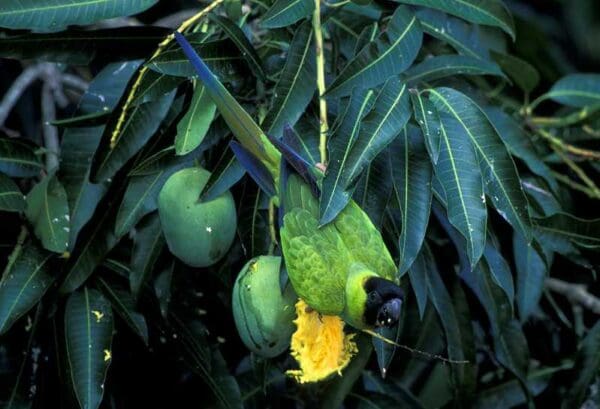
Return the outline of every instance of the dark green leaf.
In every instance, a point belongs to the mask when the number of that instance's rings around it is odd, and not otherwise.
[[[304,22],[295,33],[289,48],[286,62],[274,90],[274,95],[269,112],[265,118],[262,125],[266,133],[278,137],[282,136],[284,125],[293,126],[305,111],[312,98],[316,88],[316,60],[314,46],[312,42],[313,34],[310,22]]]
[[[467,240],[467,253],[472,266],[476,264],[483,252],[486,236],[486,226],[487,214],[481,174],[478,170],[479,166],[477,155],[469,140],[468,136],[458,120],[445,111],[439,111],[441,122],[441,148],[437,165],[434,170],[443,188],[449,220]],[[439,107],[438,102],[434,100],[435,105]]]
[[[424,250],[422,250],[416,258],[408,270],[408,274],[411,286],[415,295],[419,312],[419,317],[423,319],[426,310],[428,298],[427,275],[427,270],[429,267],[426,262],[427,261],[423,254]]]
[[[50,270],[49,262],[54,255],[39,248],[32,243],[28,243],[20,251],[14,260],[9,262],[0,281],[0,335],[5,333],[13,324],[39,301],[54,281],[54,276]]]
[[[213,200],[224,193],[229,189],[243,177],[245,173],[245,169],[239,162],[233,154],[231,150],[227,148],[217,163],[201,193],[200,200],[205,201]]]
[[[369,111],[375,98],[375,92],[371,90],[357,90],[353,92],[342,118],[341,124],[328,142],[329,162],[326,174],[323,180],[320,201],[320,207],[321,223],[324,224],[333,219],[346,206],[352,195],[352,190],[347,190],[346,186],[348,182],[344,173],[349,164],[349,159],[352,146],[358,136],[363,118]]]
[[[20,212],[24,210],[26,205],[23,194],[20,190],[18,186],[8,177],[1,173],[0,174],[0,211]]]
[[[389,343],[373,336],[372,342],[377,357],[377,361],[380,371],[382,377],[385,378],[397,350],[397,346]],[[377,328],[375,332],[386,339],[398,343],[401,335],[401,325],[397,324],[392,327],[385,327]]]
[[[437,164],[439,156],[441,140],[441,126],[438,113],[431,101],[421,96],[419,92],[411,92],[410,95],[414,112],[414,116],[422,131],[424,136],[426,146],[432,163]]]
[[[403,75],[406,81],[410,83],[415,83],[433,81],[442,78],[459,75],[490,75],[504,77],[504,75],[498,66],[493,62],[473,57],[458,55],[441,55],[429,58],[420,63],[409,68]]]
[[[34,152],[34,146],[19,140],[4,138],[0,138],[0,172],[12,177],[30,177],[37,176],[44,167]]]
[[[69,25],[82,25],[91,24],[104,19],[135,14],[143,11],[152,6],[157,0],[92,0],[76,2],[68,0],[5,0],[0,11],[0,27],[15,29],[23,29],[43,31],[57,31]]]
[[[600,74],[572,74],[562,78],[553,85],[550,91],[533,101],[530,107],[533,108],[543,101],[550,99],[567,106],[579,108],[600,104]]]
[[[110,139],[112,126],[107,126],[99,146],[93,157],[90,178],[92,182],[106,180],[112,178],[119,169],[144,146],[156,131],[164,118],[173,100],[174,94],[169,94],[156,101],[140,104],[130,109],[127,113],[127,117],[112,149]]]
[[[535,219],[536,229],[543,232],[548,235],[548,240],[553,240],[567,239],[580,246],[593,249],[600,248],[600,219],[589,220],[578,218],[569,214],[563,213],[559,213],[542,219]]]
[[[510,79],[526,93],[530,93],[535,88],[536,88],[540,80],[540,75],[534,66],[523,60],[510,54],[506,54],[495,51],[492,51],[491,54],[493,59],[510,78]]]
[[[133,100],[133,104],[143,103],[157,100],[170,92],[184,82],[184,78],[159,73],[155,71],[150,70],[145,73],[137,90],[135,93],[135,97]]]
[[[497,107],[486,107],[485,110],[486,115],[502,140],[511,153],[525,162],[532,172],[544,178],[554,192],[558,191],[558,184],[552,173],[552,171],[544,162],[541,157],[537,154],[531,141],[531,137],[523,127],[513,118]]]
[[[262,17],[261,25],[266,28],[276,28],[288,26],[308,16],[313,12],[315,5],[314,1],[310,0],[277,0]]]
[[[115,311],[134,333],[139,336],[143,343],[148,347],[148,328],[144,316],[135,310],[135,302],[131,294],[123,288],[115,285],[109,285],[106,281],[99,277],[98,281],[99,287],[107,298],[111,303]]]
[[[393,183],[390,177],[391,171],[390,157],[390,152],[385,150],[375,157],[375,158],[363,173],[356,185],[353,195],[354,200],[366,213],[377,228],[381,229],[383,224],[386,208],[392,194],[393,187]]]
[[[68,244],[70,227],[69,218],[69,209],[65,190],[53,173],[45,177],[40,183],[36,184],[28,194],[26,199],[27,205],[25,213],[28,219],[33,225],[35,234],[41,241],[44,247],[51,251],[61,253],[67,250]]]
[[[431,185],[432,171],[431,165],[428,159],[422,134],[418,128],[408,125],[395,140],[391,146],[392,173],[395,196],[401,212],[401,234],[399,238],[399,248],[400,262],[398,271],[401,275],[408,270],[418,254],[423,243],[429,219],[432,195]]]
[[[98,291],[85,287],[80,291],[72,294],[67,301],[64,320],[67,362],[73,388],[80,407],[87,409],[96,409],[100,406],[104,392],[104,382],[108,368],[111,362],[111,347],[113,331],[113,320],[110,302]]]
[[[67,274],[60,288],[60,292],[64,294],[69,293],[75,290],[79,287],[87,280],[111,249],[118,243],[119,239],[114,233],[115,213],[114,204],[108,209],[103,209],[91,222],[89,226],[89,230],[82,234],[76,245],[67,267]]]
[[[211,20],[216,23],[224,32],[227,36],[237,47],[247,62],[253,73],[262,80],[265,80],[265,76],[260,58],[253,46],[244,33],[234,22],[227,18],[214,14],[209,14]]]
[[[485,185],[485,192],[492,200],[493,205],[501,215],[505,219],[528,240],[532,238],[527,200],[522,189],[516,167],[505,146],[483,112],[473,101],[463,94],[450,88],[439,88],[430,92],[438,111],[442,111],[456,120],[459,125],[457,131],[462,133],[468,138],[478,154],[481,171]],[[484,202],[483,195],[479,199]]]
[[[515,375],[519,381],[526,395],[528,400],[532,397],[528,386],[526,383],[526,377],[529,360],[529,351],[527,341],[518,321],[512,319],[500,327],[500,332],[494,338],[494,346],[496,357],[500,363]]]
[[[219,75],[226,79],[232,76],[238,69],[239,65],[243,58],[239,51],[230,40],[219,40],[205,43],[199,43],[191,42],[194,48],[209,67]],[[180,77],[192,77],[197,75],[183,51],[179,49],[171,49],[164,52],[149,61],[147,65],[150,69],[159,73]]]
[[[182,117],[177,125],[177,135],[175,139],[175,149],[177,155],[184,155],[192,151],[201,144],[208,131],[210,125],[214,117],[216,107],[206,90],[204,86],[195,82],[194,91],[191,103],[186,114]]]
[[[506,6],[499,0],[394,0],[402,3],[423,6],[433,8],[464,19],[470,22],[485,25],[499,27],[511,36],[514,40],[516,35],[514,24],[512,17]]]
[[[395,11],[385,31],[378,37],[376,41],[368,45],[353,59],[349,62],[328,88],[327,95],[332,96],[339,96],[348,95],[354,87],[369,88],[383,83],[392,76],[400,73],[410,66],[414,60],[421,46],[422,38],[422,33],[417,20],[413,13],[406,7],[400,6]]]
[[[577,355],[574,367],[574,380],[568,391],[565,399],[562,403],[561,407],[565,409],[581,407],[585,398],[590,384],[597,376],[600,365],[600,354],[597,353],[600,348],[600,322],[597,322],[588,333],[583,340]]]
[[[163,235],[159,217],[157,212],[143,219],[139,224],[136,229],[130,264],[131,270],[129,277],[130,285],[130,289],[135,299],[138,299],[141,290],[146,282],[149,278],[162,251],[166,243]]]
[[[165,28],[150,26],[135,26],[93,30],[70,29],[52,34],[28,34],[9,36],[0,40],[0,57],[19,59],[35,59],[44,61],[68,63],[83,65],[88,64],[95,59],[106,61],[131,60],[146,57],[153,52],[159,42],[169,34],[170,30]]]
[[[464,55],[476,58],[489,58],[487,47],[484,46],[481,36],[481,32],[478,26],[471,25],[460,19],[455,18],[433,9],[420,9],[416,13],[423,31],[428,34],[445,42],[454,48],[458,52]]]
[[[435,261],[428,246],[425,246],[421,256],[419,256],[424,258],[425,270],[421,272],[424,273],[428,291],[431,296],[430,298],[440,318],[445,334],[448,358],[457,361],[464,361],[466,356],[462,346],[462,338],[461,329],[452,300],[436,267]],[[455,380],[458,385],[462,383],[460,371],[459,367],[455,373],[460,378]]]
[[[513,251],[517,273],[516,300],[519,311],[521,322],[525,322],[532,313],[536,310],[544,289],[544,283],[546,276],[546,266],[543,260],[532,246],[527,244],[523,239],[516,231],[513,235]]]

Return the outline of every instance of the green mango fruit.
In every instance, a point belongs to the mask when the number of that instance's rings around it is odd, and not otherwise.
[[[295,304],[297,297],[289,281],[282,294],[280,282],[281,257],[269,256],[260,256],[249,261],[241,270],[234,285],[232,300],[235,323],[239,334],[245,345],[253,352],[263,357],[270,358],[278,355],[289,347],[291,336],[295,329],[293,321],[295,317]]]
[[[197,167],[181,169],[169,177],[159,194],[158,203],[158,209],[162,227],[168,247],[172,254],[188,265],[195,267],[206,267],[215,263],[223,257],[233,242],[236,232],[237,218],[235,204],[231,193],[227,191],[213,200],[207,201],[199,201],[200,194],[210,176],[210,171]]]

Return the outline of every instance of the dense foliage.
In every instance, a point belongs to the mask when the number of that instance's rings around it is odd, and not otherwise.
[[[600,332],[597,272],[600,243],[600,73],[599,25],[600,9],[597,1],[403,0],[346,0],[335,3],[317,0],[216,0],[211,3],[147,0],[2,0],[0,8],[0,261],[4,270],[0,283],[0,401],[6,408],[335,407],[388,408],[558,406],[574,408],[599,404]],[[270,259],[269,281],[245,281],[252,257],[281,254],[273,182],[245,172],[256,165],[235,156],[232,141],[261,131],[274,140],[284,138],[319,178],[321,224],[331,222],[353,198],[381,232],[396,264],[406,297],[398,330],[386,333],[401,349],[357,332],[358,353],[342,373],[320,383],[301,385],[284,373],[298,366],[287,350],[292,316],[277,322],[281,339],[262,353],[242,342],[234,321],[232,294],[240,270],[240,287],[265,284],[260,308],[271,308],[269,294],[277,290],[279,262]],[[179,29],[250,117],[227,101],[213,101],[171,33]],[[175,182],[169,177],[195,165],[208,170]],[[191,223],[185,214],[190,208],[203,222]]]

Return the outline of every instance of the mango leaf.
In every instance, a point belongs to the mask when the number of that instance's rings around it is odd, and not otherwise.
[[[346,190],[347,181],[343,173],[348,164],[348,160],[352,146],[358,135],[363,118],[367,114],[375,99],[375,91],[355,89],[343,115],[341,123],[328,142],[329,162],[326,174],[323,180],[320,199],[320,221],[322,225],[333,219],[348,203],[352,195],[352,189]]]
[[[542,95],[532,102],[530,106],[532,109],[545,100],[550,99],[564,105],[579,108],[600,104],[600,74],[570,74],[557,81],[548,92]]]
[[[364,117],[358,136],[352,145],[348,158],[348,164],[344,170],[346,177],[346,188],[355,180],[365,167],[401,132],[411,115],[410,102],[406,85],[397,78],[390,78],[384,85],[373,103],[373,109]]]
[[[499,108],[489,106],[484,108],[485,114],[512,155],[513,155],[524,161],[532,172],[542,177],[548,184],[554,192],[558,192],[559,186],[551,170],[537,153],[526,130],[513,118]]]
[[[113,318],[110,302],[98,291],[85,287],[80,291],[72,294],[67,301],[64,319],[67,363],[73,389],[80,407],[88,409],[96,409],[100,406],[104,392],[104,382],[108,368],[111,362],[111,347],[113,332]]]
[[[23,194],[15,183],[8,177],[1,173],[0,174],[0,211],[20,212],[24,210],[26,205]]]
[[[210,176],[200,195],[200,201],[208,201],[213,200],[228,190],[244,176],[245,172],[244,168],[235,157],[230,149],[226,149],[212,171]]]
[[[175,149],[177,155],[184,155],[192,151],[200,145],[207,133],[210,125],[214,117],[216,107],[212,100],[206,91],[205,87],[200,84],[195,83],[191,104],[187,112],[180,120],[177,125],[177,135],[175,139]]]
[[[139,86],[132,103],[137,104],[153,101],[159,99],[170,92],[184,82],[185,78],[172,76],[149,70],[144,75]]]
[[[413,13],[406,7],[400,6],[395,11],[385,31],[378,37],[376,41],[367,45],[355,58],[348,62],[342,71],[328,88],[327,96],[341,96],[349,94],[354,87],[368,88],[381,84],[393,76],[402,72],[411,65],[421,47],[422,33],[417,20]]]
[[[422,134],[419,129],[408,124],[391,145],[392,178],[393,178],[395,196],[401,212],[401,233],[399,239],[399,249],[400,263],[398,269],[400,275],[408,270],[419,253],[424,240],[429,218],[432,194],[431,188],[432,168],[427,156]]]
[[[208,66],[222,77],[226,79],[231,78],[239,69],[240,63],[244,60],[241,54],[230,39],[202,43],[192,42],[195,50],[197,51]],[[191,77],[197,75],[183,52],[179,49],[170,49],[151,59],[147,64],[150,69],[156,72],[172,76],[183,77]]]
[[[114,126],[107,125],[99,146],[93,157],[90,178],[92,182],[104,181],[113,177],[119,169],[141,149],[149,140],[159,127],[173,101],[174,94],[172,93],[157,100],[132,107],[127,113],[127,117],[113,147],[110,146],[111,132]]]
[[[68,63],[76,65],[86,65],[95,60],[110,61],[129,60],[141,58],[145,58],[155,50],[158,43],[170,33],[169,29],[153,26],[132,26],[115,28],[92,30],[70,29],[52,34],[46,33],[41,34],[31,33],[4,37],[0,43],[0,57],[23,60],[28,59],[34,59],[43,61]]]
[[[492,75],[506,78],[500,69],[500,67],[494,63],[489,61],[473,57],[458,55],[441,55],[425,59],[423,62],[413,66],[404,72],[403,76],[405,80],[410,83],[428,82],[451,76],[462,75]]]
[[[449,220],[467,240],[467,253],[472,267],[475,265],[481,256],[485,245],[487,212],[481,174],[477,170],[479,166],[477,155],[462,127],[458,120],[444,111],[440,111],[441,148],[438,162],[434,170],[443,190]],[[434,100],[435,106],[439,104]]]
[[[586,397],[589,386],[597,376],[600,365],[600,355],[598,351],[600,347],[600,323],[597,322],[590,330],[582,341],[578,352],[573,370],[573,382],[568,389],[567,395],[561,405],[564,409],[577,407],[581,407]]]
[[[529,93],[536,88],[540,80],[540,75],[536,68],[527,62],[519,58],[509,54],[502,53],[492,50],[491,55],[493,59],[502,69],[514,83],[526,93]]]
[[[13,138],[0,138],[0,172],[12,177],[30,177],[37,176],[44,167],[35,153],[32,145]]]
[[[27,243],[20,251],[14,260],[8,263],[0,281],[0,336],[9,330],[12,325],[39,301],[54,281],[54,276],[50,270],[49,263],[54,255],[39,248],[34,243]]]
[[[508,300],[510,311],[513,311],[514,298],[515,294],[513,279],[511,270],[507,262],[502,255],[497,244],[497,240],[493,235],[492,231],[488,231],[488,236],[483,255],[489,269],[492,278],[497,285],[502,289]]]
[[[527,244],[523,237],[515,231],[513,237],[513,252],[517,274],[516,299],[521,322],[525,322],[528,318],[536,309],[541,298],[543,292],[547,269],[543,260],[532,246]]]
[[[457,361],[464,361],[466,356],[462,346],[462,336],[458,318],[452,300],[448,291],[445,286],[437,267],[431,251],[427,245],[420,256],[424,258],[425,270],[423,271],[427,285],[427,291],[431,296],[430,298],[437,312],[443,327],[446,340],[446,346],[448,358]],[[461,370],[457,368],[453,373],[458,379],[455,380],[458,386],[462,383],[461,376]],[[451,365],[454,368],[458,365]]]
[[[474,25],[469,24],[462,20],[433,9],[419,9],[416,13],[423,31],[431,36],[447,43],[461,54],[475,58],[480,58],[485,59],[489,58],[487,47],[483,44],[479,27]]]
[[[241,144],[256,157],[263,161],[265,165],[269,166],[269,169],[274,175],[277,171],[279,164],[279,154],[268,142],[266,137],[260,128],[253,120],[247,112],[242,108],[228,91],[217,79],[206,64],[193,49],[190,43],[186,40],[184,36],[176,32],[175,37],[192,66],[209,93],[227,124]]]
[[[157,261],[166,243],[163,235],[159,217],[156,212],[143,219],[136,228],[130,264],[131,270],[129,275],[130,289],[135,300],[139,299],[140,292],[144,285],[150,277]]]
[[[120,238],[114,234],[115,215],[116,211],[114,201],[106,209],[102,209],[82,233],[82,237],[78,240],[73,253],[66,268],[67,273],[59,289],[62,294],[66,294],[72,292],[81,286],[90,276],[112,248],[117,244]]]
[[[528,240],[532,238],[527,200],[520,184],[520,179],[516,167],[505,146],[483,112],[473,101],[463,94],[450,88],[439,88],[431,91],[431,96],[436,107],[452,117],[459,125],[457,131],[467,136],[478,155],[480,168],[485,184],[485,192],[492,200],[494,206],[500,214],[506,220]],[[479,199],[484,200],[482,195]]]
[[[264,81],[266,77],[265,76],[260,58],[256,51],[242,30],[230,19],[211,13],[209,15],[210,19],[218,25],[235,45],[242,54],[254,74],[260,79]]]
[[[363,173],[356,185],[353,194],[353,199],[367,214],[373,223],[378,229],[382,228],[384,221],[386,208],[392,195],[393,183],[390,177],[391,172],[390,153],[388,150],[384,150],[373,160]]]
[[[276,28],[288,26],[300,20],[309,16],[313,12],[315,5],[314,1],[310,0],[277,0],[262,17],[261,26],[265,28]]]
[[[500,327],[500,333],[494,337],[494,348],[496,357],[501,364],[516,376],[529,402],[532,398],[530,389],[526,381],[527,370],[529,361],[529,353],[527,341],[518,321],[512,319]]]
[[[275,87],[271,108],[264,120],[262,126],[268,134],[279,137],[282,133],[285,125],[293,126],[305,111],[313,96],[316,88],[316,61],[314,45],[312,43],[313,34],[310,22],[304,22],[296,31],[289,48],[286,62]]]
[[[592,249],[600,248],[600,219],[595,219],[591,220],[579,218],[566,213],[559,213],[542,219],[535,219],[535,223],[536,229],[547,235],[547,240],[556,240],[567,239],[580,246]]]
[[[426,262],[427,260],[423,254],[425,250],[423,249],[417,256],[411,265],[408,271],[409,280],[415,296],[419,313],[419,317],[422,321],[426,310],[428,298],[427,273],[427,268],[429,268]]]
[[[385,378],[396,353],[397,346],[389,343],[377,338],[373,337],[372,342],[377,357],[377,361],[382,378]],[[402,325],[397,324],[392,327],[381,327],[376,329],[375,332],[381,336],[396,343],[399,341],[401,335]]]
[[[438,113],[431,101],[426,98],[422,97],[418,91],[414,92],[411,91],[410,95],[414,113],[414,117],[421,128],[425,141],[425,145],[433,164],[437,164],[439,156],[441,140],[441,136],[440,121]]]
[[[94,23],[101,20],[116,17],[126,16],[139,13],[147,9],[157,2],[157,0],[100,0],[76,2],[68,0],[5,0],[0,11],[0,27],[15,29],[23,29],[46,32],[57,31],[69,25],[85,25]]]
[[[168,177],[172,175],[176,170],[180,169],[185,165],[180,165],[164,169],[159,172],[150,175],[142,176],[135,176],[131,177],[117,214],[115,226],[115,232],[116,236],[122,236],[132,229],[143,216],[157,209],[158,205],[158,196],[162,188]]]
[[[34,186],[28,194],[26,199],[27,205],[25,213],[28,220],[33,224],[35,234],[41,241],[44,247],[51,251],[59,253],[66,251],[68,244],[70,227],[69,218],[69,211],[66,192],[63,187],[54,174],[47,176],[39,183]]]
[[[508,8],[499,0],[394,0],[402,3],[427,7],[439,10],[458,17],[473,23],[498,27],[511,36],[514,41],[516,36],[515,31],[514,22]]]
[[[142,341],[148,347],[148,328],[144,316],[135,310],[135,302],[131,294],[126,290],[116,285],[109,285],[106,281],[101,278],[98,278],[98,285],[100,289],[106,297],[111,303],[115,311],[127,325]]]

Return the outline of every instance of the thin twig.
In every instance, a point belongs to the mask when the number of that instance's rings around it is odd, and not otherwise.
[[[600,199],[600,196],[597,196],[592,190],[585,186],[574,181],[569,177],[554,171],[552,173],[555,178],[560,182],[566,185],[575,190],[580,191],[588,196],[593,199]]]
[[[325,64],[323,42],[320,12],[320,0],[315,0],[315,8],[312,21],[315,38],[316,59],[317,77],[317,83],[319,95],[320,132],[319,146],[320,156],[320,162],[324,164],[327,162],[327,135],[329,130],[327,114],[327,103],[324,95],[326,91],[325,76]]]
[[[27,88],[31,84],[43,74],[45,69],[45,63],[41,63],[26,68],[13,83],[9,89],[5,94],[0,105],[0,127],[3,126],[10,112],[22,94]]]
[[[561,139],[553,135],[549,132],[539,128],[535,129],[536,133],[543,138],[548,141],[551,145],[571,154],[582,157],[586,159],[593,160],[600,160],[600,152],[590,150],[581,148],[578,147],[565,142]]]
[[[45,151],[46,170],[48,173],[57,168],[59,163],[58,159],[60,146],[59,148],[58,132],[57,127],[51,124],[56,118],[56,114],[55,99],[52,92],[51,86],[49,82],[45,82],[42,88],[41,100],[42,122],[42,129]]]
[[[581,305],[596,314],[600,314],[600,298],[599,298],[588,292],[587,287],[582,284],[566,282],[555,278],[547,278],[545,281],[545,287],[552,291],[560,294],[566,297],[572,303]]]
[[[563,152],[559,148],[553,147],[555,152],[560,156],[564,163],[570,167],[578,176],[596,197],[600,199],[600,190],[591,178],[587,175],[583,169],[572,160]]]
[[[134,82],[123,105],[120,109],[120,113],[116,124],[111,135],[110,145],[113,149],[119,137],[123,125],[125,121],[127,111],[134,100],[136,92],[142,82],[142,80],[149,69],[147,65],[142,65],[137,74]],[[213,0],[213,2],[196,14],[181,24],[177,30],[178,32],[182,33],[189,27],[205,16],[214,9],[221,4],[225,0]],[[174,40],[174,34],[169,34],[157,47],[155,51],[148,60],[149,61],[161,54],[166,47]]]

